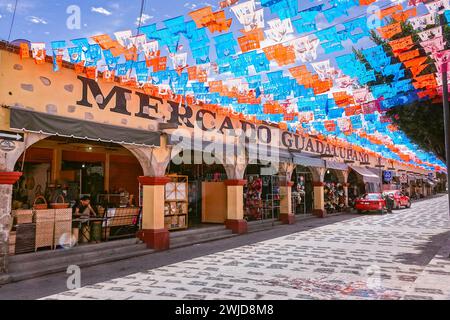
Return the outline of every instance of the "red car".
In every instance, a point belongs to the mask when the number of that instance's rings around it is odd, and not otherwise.
[[[393,195],[394,203],[394,209],[400,209],[400,207],[410,208],[411,206],[411,202],[410,198],[398,190],[390,190],[383,192],[387,195],[392,197]]]
[[[355,205],[355,209],[359,212],[357,213],[361,213],[365,211],[377,211],[383,213],[386,207],[386,203],[384,199],[383,198],[381,193],[370,193],[363,195],[361,198],[357,199]]]

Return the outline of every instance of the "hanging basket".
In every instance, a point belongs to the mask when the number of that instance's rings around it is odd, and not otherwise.
[[[46,199],[42,196],[37,196],[34,201],[33,208],[35,210],[43,210],[48,209],[48,205]],[[38,200],[42,200],[44,203],[37,204]]]
[[[53,209],[64,209],[68,208],[70,204],[69,203],[65,203],[65,200],[63,196],[61,195],[59,195],[55,203],[51,203],[50,206]],[[59,202],[60,201],[62,202]]]

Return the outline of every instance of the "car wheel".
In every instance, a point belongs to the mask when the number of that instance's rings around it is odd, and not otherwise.
[[[411,208],[411,201],[409,201],[406,206],[406,208],[409,208],[407,209]]]
[[[362,214],[364,212],[361,210],[357,210],[358,215],[359,214]]]
[[[396,202],[395,207],[396,210],[399,210],[400,209],[400,205],[399,202]]]

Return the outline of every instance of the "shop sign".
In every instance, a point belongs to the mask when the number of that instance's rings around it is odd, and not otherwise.
[[[12,151],[16,149],[16,146],[14,142],[9,140],[0,140],[0,150],[5,151],[3,152],[8,152]]]
[[[393,174],[392,171],[383,171],[383,178],[385,182],[389,183],[391,182],[393,178]]]
[[[10,141],[23,142],[24,140],[24,134],[22,133],[17,133],[9,131],[6,131],[0,130],[0,140],[6,140]]]
[[[362,152],[357,152],[351,148],[337,147],[313,138],[296,135],[288,131],[281,131],[268,125],[257,125],[244,120],[237,121],[228,116],[220,117],[216,112],[198,107],[196,111],[191,106],[157,98],[138,91],[134,92],[138,99],[139,112],[132,114],[127,98],[134,94],[130,89],[114,86],[106,96],[95,80],[77,76],[83,85],[80,100],[76,101],[77,105],[90,108],[95,104],[103,111],[111,103],[109,111],[123,115],[159,121],[163,119],[162,113],[169,110],[169,114],[165,120],[168,124],[194,130],[199,129],[203,132],[234,136],[245,136],[261,145],[275,145],[279,147],[316,154],[327,155],[346,160],[369,162],[369,154]],[[101,97],[102,99],[91,101],[88,92],[94,97]]]

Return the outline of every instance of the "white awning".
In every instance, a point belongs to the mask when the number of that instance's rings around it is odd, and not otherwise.
[[[360,175],[362,176],[364,182],[367,183],[380,183],[381,181],[380,176],[376,174],[370,170],[366,168],[362,167],[354,166],[350,166],[350,168]]]

